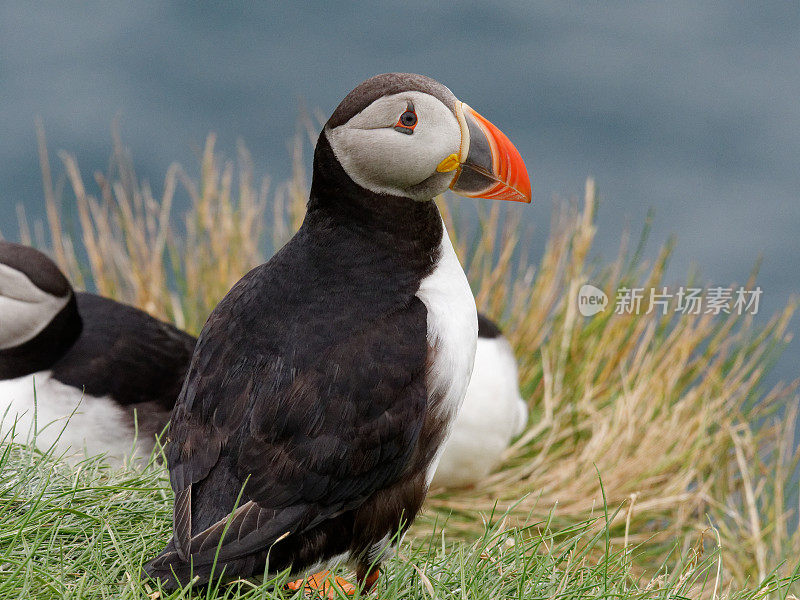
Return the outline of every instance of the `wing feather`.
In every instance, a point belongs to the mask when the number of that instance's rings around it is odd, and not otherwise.
[[[175,498],[173,514],[173,538],[175,547],[180,557],[184,560],[188,560],[188,556],[191,552],[191,484],[176,493]]]

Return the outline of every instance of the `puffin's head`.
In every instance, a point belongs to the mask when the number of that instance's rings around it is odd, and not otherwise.
[[[389,73],[375,76],[363,82],[347,95],[325,125],[323,133],[346,174],[359,186],[376,193],[428,201],[448,189],[465,196],[531,202],[530,182],[525,166],[517,150],[500,130],[464,103],[460,102],[447,87],[425,76],[401,73]]]
[[[58,267],[44,254],[33,248],[0,240],[0,350],[17,347],[32,339],[39,333],[60,313],[73,297],[73,289]]]

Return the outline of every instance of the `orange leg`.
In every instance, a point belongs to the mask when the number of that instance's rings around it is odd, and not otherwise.
[[[378,578],[380,574],[379,569],[375,568],[372,572],[362,579],[359,579],[359,583],[362,587],[363,592],[368,592],[374,585]]]
[[[350,596],[354,595],[356,591],[356,587],[344,579],[339,577],[335,577],[331,578],[329,571],[323,571],[309,576],[304,579],[293,581],[287,584],[287,588],[292,591],[295,591],[303,588],[307,597],[313,597],[315,596],[335,600],[339,595],[336,588],[339,588],[345,595]]]

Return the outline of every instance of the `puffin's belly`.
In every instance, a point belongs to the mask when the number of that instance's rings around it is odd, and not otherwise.
[[[443,222],[443,232],[438,263],[432,273],[422,280],[417,295],[427,308],[427,335],[431,360],[427,376],[428,397],[439,399],[437,405],[429,410],[436,410],[444,428],[444,441],[448,437],[462,404],[472,374],[477,338],[477,312],[473,296],[466,277],[453,248]],[[427,472],[427,485],[431,482],[444,446],[443,442],[437,450]]]
[[[130,456],[136,442],[136,455],[148,456],[154,443],[150,440],[136,440],[130,414],[108,397],[94,397],[52,378],[48,370],[13,379],[0,381],[0,430],[5,437],[13,428],[15,442],[24,443],[32,439],[36,431],[36,446],[44,452],[55,444],[57,456],[64,455],[76,461],[88,456],[103,454],[112,462],[121,462],[125,456]]]
[[[453,432],[446,444],[433,481],[433,486],[446,487],[466,486],[477,483],[487,476],[499,463],[503,452],[513,436],[521,432],[527,419],[527,407],[519,395],[517,368],[512,349],[504,337],[478,339],[473,373],[461,410],[453,426]]]

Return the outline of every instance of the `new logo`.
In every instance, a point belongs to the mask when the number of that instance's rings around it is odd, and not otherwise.
[[[579,290],[577,299],[579,312],[584,316],[592,316],[606,309],[608,305],[608,297],[602,290],[590,284],[583,284]]]

